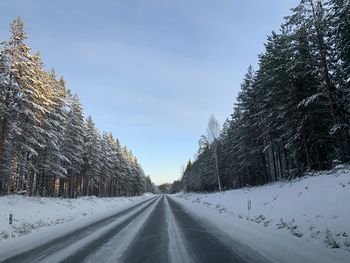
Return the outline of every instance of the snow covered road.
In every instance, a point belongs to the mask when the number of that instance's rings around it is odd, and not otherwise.
[[[75,230],[63,232],[61,236],[53,238],[48,230],[46,235],[41,235],[42,242],[38,245],[33,238],[33,244],[27,244],[25,250],[13,243],[11,250],[0,248],[0,262],[18,263],[27,262],[83,262],[87,263],[102,262],[120,262],[124,263],[141,262],[160,263],[172,262],[176,263],[209,262],[255,262],[286,262],[290,263],[299,262],[326,262],[346,262],[346,254],[342,253],[333,253],[334,251],[321,249],[313,244],[297,238],[291,235],[285,235],[279,231],[271,231],[267,228],[258,228],[253,223],[237,220],[223,213],[215,213],[206,207],[194,202],[190,202],[176,195],[157,195],[138,202],[133,205],[115,211],[115,213],[101,218],[93,223],[86,224]]]
[[[90,253],[100,246],[100,244],[105,242],[111,238],[128,224],[135,218],[155,202],[157,197],[141,202],[136,205],[126,209],[113,215],[88,225],[70,233],[54,239],[44,244],[14,256],[2,255],[0,253],[1,262],[60,262],[64,260],[77,262],[75,259],[79,256],[83,259],[89,248],[88,254]],[[1,257],[9,257],[6,259],[1,258]],[[79,258],[78,262],[81,261]]]
[[[207,229],[204,224],[194,219],[192,215],[173,200],[163,195],[142,228],[119,262],[173,262],[177,263],[196,262],[268,262],[258,254],[252,250],[237,243],[233,247],[231,242],[225,244],[212,229]]]
[[[121,212],[58,238],[38,247],[3,260],[3,262],[102,262],[210,262],[267,262],[262,256],[253,250],[225,236],[225,234],[209,228],[171,198],[161,195],[138,204]]]

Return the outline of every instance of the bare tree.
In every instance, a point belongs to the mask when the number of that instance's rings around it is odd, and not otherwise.
[[[220,132],[220,126],[214,115],[212,114],[209,119],[208,124],[207,131],[208,135],[208,139],[211,145],[213,152],[213,156],[215,160],[216,173],[218,182],[218,187],[220,192],[222,191],[221,187],[221,183],[219,174],[218,161],[217,151],[218,145],[218,139]]]

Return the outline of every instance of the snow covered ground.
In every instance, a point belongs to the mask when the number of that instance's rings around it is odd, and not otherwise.
[[[282,254],[281,258],[285,257],[285,253],[300,253],[300,260],[321,258],[321,262],[341,261],[350,256],[350,170],[339,166],[337,170],[311,173],[303,178],[290,182],[278,182],[260,187],[254,187],[209,194],[180,193],[172,197],[195,214],[212,222],[216,226],[235,237],[253,247],[267,256],[271,256],[278,260],[278,253]],[[249,199],[251,203],[251,211],[247,211]]]
[[[241,255],[250,250],[242,248],[248,247],[272,262],[313,262],[317,263],[348,262],[350,252],[350,169],[338,166],[338,170],[319,172],[291,182],[279,182],[259,187],[255,187],[210,194],[183,193],[169,196],[169,200],[160,196],[156,199],[143,204],[107,223],[92,233],[85,231],[81,239],[74,241],[75,236],[66,242],[61,240],[52,248],[60,250],[55,255],[59,258],[75,253],[78,247],[87,244],[93,245],[108,235],[111,229],[122,228],[99,250],[90,255],[87,261],[93,262],[102,255],[109,255],[118,258],[129,249],[129,244],[135,239],[141,242],[144,238],[143,233],[156,232],[169,237],[170,258],[175,262],[179,261],[184,262],[191,254],[189,248],[199,253],[204,248],[195,242],[207,232],[220,239],[223,244],[231,244],[234,251]],[[153,198],[150,193],[140,197],[101,198],[89,197],[74,199],[43,198],[16,196],[0,197],[0,261],[2,256],[16,255],[33,247],[43,246],[49,241],[104,218]],[[13,226],[8,225],[9,212],[14,215]],[[165,245],[158,244],[161,239],[155,237],[154,246]],[[192,218],[193,228],[188,225],[190,214]],[[50,255],[51,247],[47,247],[45,256]],[[251,201],[251,210],[248,211],[248,201]],[[197,228],[207,230],[195,232]],[[192,235],[199,235],[196,240]],[[201,226],[193,224],[200,222]]]
[[[46,240],[55,237],[114,214],[153,197],[153,194],[144,194],[143,196],[137,197],[118,197],[108,198],[86,197],[75,199],[47,198],[18,196],[16,195],[0,197],[0,252],[7,247],[11,247],[13,243],[19,244],[21,243],[26,244],[33,241],[38,241],[44,236]],[[13,224],[9,226],[9,214],[13,214]]]

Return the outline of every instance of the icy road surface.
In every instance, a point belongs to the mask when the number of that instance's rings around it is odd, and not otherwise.
[[[199,219],[188,210],[183,208],[180,204],[167,196],[161,195],[138,204],[121,212],[51,241],[45,244],[22,253],[3,260],[5,262],[51,262],[134,262],[173,262],[177,263],[196,262],[268,262],[265,258],[250,248],[230,238],[220,231],[209,228],[207,224]]]

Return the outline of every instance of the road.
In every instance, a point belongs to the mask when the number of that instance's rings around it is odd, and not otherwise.
[[[233,262],[237,263],[246,262],[267,262],[263,257],[253,250],[243,245],[239,241],[233,240],[213,227],[209,227],[204,221],[184,208],[169,196],[161,195],[146,201],[107,218],[25,252],[2,261],[11,263],[30,262],[121,262],[129,263],[138,262],[160,263],[173,262],[177,263],[196,262]]]

